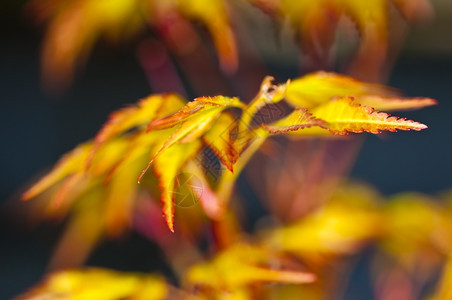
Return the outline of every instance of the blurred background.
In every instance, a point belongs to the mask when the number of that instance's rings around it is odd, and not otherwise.
[[[62,227],[46,223],[34,228],[17,208],[27,204],[16,205],[24,188],[54,164],[61,155],[80,143],[93,137],[112,111],[131,103],[153,92],[148,81],[150,75],[140,66],[137,50],[137,37],[113,47],[101,43],[94,48],[84,68],[66,90],[52,94],[42,88],[40,70],[40,51],[43,38],[43,28],[33,24],[23,9],[24,1],[3,0],[0,6],[0,29],[2,40],[0,48],[1,141],[0,154],[1,175],[0,188],[0,299],[7,299],[22,292],[41,279]],[[399,55],[395,59],[387,84],[403,91],[408,96],[423,96],[437,99],[440,105],[402,114],[406,117],[427,124],[429,129],[419,132],[400,132],[396,134],[368,135],[352,169],[351,176],[371,184],[386,195],[407,191],[417,191],[433,194],[452,188],[451,176],[452,164],[452,47],[452,2],[448,0],[432,0],[434,18],[427,23],[415,25],[411,28]],[[157,247],[138,235],[131,233],[122,239],[101,244],[90,257],[87,264],[131,271],[159,270],[164,273],[169,272]],[[291,49],[285,49],[287,56],[273,56],[277,50],[262,42],[264,36],[259,43],[260,59],[265,62],[265,69],[280,82],[295,77],[300,67],[291,60]],[[364,262],[351,278],[357,282],[348,288],[345,299],[370,299],[372,294],[365,278]],[[229,92],[245,95],[254,95],[258,89],[258,80],[246,93],[232,87]],[[245,195],[253,193],[243,178],[238,185],[239,191]],[[246,207],[258,217],[260,209],[254,201]],[[186,94],[191,98],[204,95],[189,89]],[[205,92],[213,94],[226,92],[220,89]],[[208,81],[205,86],[212,86]]]

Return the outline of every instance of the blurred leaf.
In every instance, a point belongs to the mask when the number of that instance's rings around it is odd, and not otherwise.
[[[397,92],[381,85],[362,82],[358,80],[348,76],[327,72],[320,71],[305,75],[292,81],[287,88],[287,101],[293,105],[308,108],[312,108],[325,103],[336,97],[340,98],[345,97],[354,97],[358,99],[362,96],[370,95],[383,97],[386,96],[393,95]]]
[[[43,73],[45,82],[50,87],[54,86],[67,87],[71,82],[79,64],[83,64],[95,45],[97,41],[105,38],[117,43],[135,36],[147,26],[158,33],[167,34],[167,42],[174,40],[180,40],[169,47],[174,51],[180,51],[180,41],[186,44],[195,43],[198,38],[195,31],[189,29],[189,20],[199,21],[206,26],[213,40],[220,58],[221,67],[227,72],[233,72],[237,69],[238,58],[234,33],[231,27],[227,10],[227,2],[220,0],[198,0],[170,1],[152,0],[148,1],[128,0],[65,0],[61,1],[47,0],[30,0],[27,6],[30,15],[40,23],[46,22],[47,26],[42,55]],[[184,51],[193,51],[193,47],[184,47]],[[188,32],[192,34],[183,34]]]
[[[372,107],[378,110],[395,110],[420,108],[436,104],[435,100],[428,98],[422,98],[404,99],[398,97],[398,91],[382,85],[374,84],[363,82],[348,76],[327,72],[321,71],[309,74],[291,81],[287,88],[287,93],[286,100],[293,105],[310,109],[326,103],[334,98],[353,97],[357,103]]]
[[[28,9],[40,22],[47,21],[48,25],[42,53],[43,74],[47,84],[54,84],[66,87],[71,81],[78,64],[84,60],[93,47],[97,39],[104,36],[116,41],[124,34],[136,33],[143,25],[140,9],[139,0],[98,0],[58,1],[49,0],[39,1],[32,0],[28,4]]]
[[[294,223],[269,233],[266,239],[267,243],[278,249],[296,254],[305,259],[311,262],[320,262],[324,259],[336,255],[351,254],[355,252],[366,243],[380,235],[382,230],[382,219],[381,212],[373,201],[378,198],[373,191],[368,188],[357,185],[352,185],[338,191],[332,200],[324,207],[302,219]]]
[[[230,73],[235,72],[238,66],[238,56],[235,38],[229,19],[227,8],[228,1],[220,0],[211,0],[207,1],[203,0],[179,0],[178,3],[180,8],[189,18],[198,20],[205,24],[213,39],[215,46],[220,58],[220,63],[223,70]]]
[[[273,82],[274,78],[270,76],[266,76],[262,82],[258,93],[254,98],[243,110],[243,112],[236,129],[236,137],[230,142],[235,158],[242,154],[243,150],[249,145],[252,139],[264,139],[256,144],[262,144],[265,139],[267,134],[259,136],[259,131],[253,130],[264,125],[271,120],[264,120],[256,117],[259,111],[268,105],[276,104],[284,99],[286,95],[286,89],[290,81],[288,81],[284,84],[274,85]]]
[[[272,267],[270,263],[275,262],[276,257],[270,252],[263,247],[255,246],[249,244],[237,243],[222,251],[209,262],[196,265],[191,268],[187,273],[186,278],[189,283],[196,286],[214,289],[217,293],[223,291],[229,291],[233,292],[241,288],[248,286],[253,283],[264,282],[287,283],[312,283],[315,279],[315,275],[308,273],[299,271],[283,270]]]
[[[358,30],[360,42],[359,49],[352,62],[351,73],[370,80],[379,80],[387,56],[389,40],[389,29],[388,25],[391,15],[387,0],[370,0],[366,1],[354,0],[319,0],[315,1],[303,0],[299,1],[283,0],[248,0],[265,10],[289,20],[300,37],[302,50],[317,64],[325,64],[331,60],[331,50],[336,40],[336,34],[341,24],[341,20],[346,19],[351,20],[354,26],[353,30]],[[423,19],[431,15],[431,9],[428,0],[394,0],[389,4],[394,4],[408,21]]]
[[[366,106],[372,107],[379,110],[393,111],[398,110],[408,110],[422,108],[428,106],[436,105],[437,101],[433,99],[429,98],[403,98],[389,97],[369,96],[366,96],[358,98],[357,103]]]
[[[452,298],[452,260],[450,256],[450,254],[447,262],[443,270],[441,279],[440,279],[435,295],[430,299],[433,300],[447,300]]]
[[[77,147],[73,150],[67,154],[63,156],[53,169],[53,170],[43,177],[23,194],[23,199],[28,200],[36,196],[41,193],[67,176],[74,173],[79,172],[83,169],[83,165],[86,161],[92,148],[92,143],[86,143]]]
[[[74,270],[62,271],[50,274],[45,281],[33,288],[28,292],[15,299],[37,299],[60,300],[64,299],[79,300],[89,300],[93,299],[104,300],[132,299],[137,300],[156,299],[165,299],[168,295],[168,287],[165,281],[157,276],[134,273],[124,273],[104,269],[92,268],[82,270]]]
[[[439,262],[443,256],[447,255],[452,250],[452,222],[450,222],[450,217],[445,209],[428,196],[417,193],[403,193],[392,197],[385,210],[385,235],[381,242],[384,249],[393,255],[402,266],[411,271],[422,269],[424,274]]]

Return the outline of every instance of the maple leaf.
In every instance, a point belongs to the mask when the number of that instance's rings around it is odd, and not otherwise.
[[[395,90],[382,85],[363,82],[348,76],[338,74],[330,72],[319,71],[305,75],[290,82],[287,88],[286,95],[286,101],[292,105],[305,108],[310,109],[323,104],[335,98],[350,97],[354,97],[357,103],[372,107],[378,110],[395,110],[420,108],[436,104],[435,100],[428,98],[421,98],[403,99],[398,96],[399,92]]]
[[[311,110],[314,116],[327,122],[327,129],[334,134],[345,135],[349,132],[360,133],[365,131],[372,133],[379,133],[382,131],[390,131],[394,132],[398,130],[415,130],[417,131],[428,128],[426,125],[410,120],[389,115],[389,114],[376,111],[372,108],[353,103],[353,98],[340,98]]]
[[[212,288],[218,293],[222,291],[228,291],[233,292],[257,282],[294,283],[298,284],[305,283],[312,283],[315,279],[315,275],[307,272],[276,269],[270,266],[271,260],[274,263],[277,258],[267,249],[249,244],[241,243],[237,243],[232,245],[218,254],[209,262],[197,264],[189,269],[186,275],[187,281],[191,284],[200,287],[208,287]]]
[[[155,158],[154,165],[154,169],[157,175],[159,182],[159,187],[161,191],[161,200],[163,203],[163,212],[165,216],[167,224],[170,230],[174,232],[174,202],[176,183],[176,177],[180,172],[181,168],[192,158],[198,153],[201,146],[201,142],[196,140],[189,143],[179,144],[161,151],[160,155]]]
[[[240,130],[244,131],[248,131],[252,130],[253,125],[252,120],[259,110],[267,105],[271,104],[275,104],[281,101],[285,98],[286,94],[287,87],[290,83],[290,79],[284,84],[275,85],[272,83],[274,79],[272,76],[266,76],[263,80],[260,87],[258,94],[254,98],[246,107],[243,112],[242,117],[240,121]],[[263,124],[255,124],[259,126]]]
[[[437,101],[433,99],[429,98],[422,98],[420,97],[414,98],[382,97],[376,96],[366,96],[362,97],[359,97],[356,102],[365,106],[368,106],[380,110],[390,111],[401,110],[406,110],[422,108],[428,106],[436,105]]]
[[[287,226],[274,230],[267,235],[266,242],[273,248],[293,253],[312,262],[320,262],[328,256],[348,254],[354,252],[367,242],[382,235],[382,214],[377,205],[378,196],[372,190],[367,187],[354,184],[350,184],[343,187],[337,191],[328,204],[310,214],[306,217]],[[300,239],[301,235],[304,239]]]
[[[238,64],[237,43],[231,21],[236,6],[231,1],[217,0],[177,0],[173,1],[151,0],[147,1],[129,0],[67,0],[63,1],[43,0],[30,0],[27,7],[31,15],[41,23],[45,22],[47,27],[42,54],[43,74],[47,84],[51,83],[65,85],[70,83],[79,63],[84,63],[88,55],[98,40],[105,38],[117,42],[138,34],[148,26],[167,43],[171,51],[178,54],[186,54],[191,52],[201,40],[191,21],[196,21],[205,26],[212,39],[220,60],[220,65],[223,70],[230,73],[236,71]],[[358,29],[361,39],[361,47],[354,63],[354,69],[360,68],[370,74],[379,70],[386,56],[388,40],[387,27],[387,0],[369,0],[364,2],[357,0],[346,0],[342,1],[330,0],[306,1],[274,0],[269,1],[257,0],[248,0],[273,16],[279,15],[285,19],[289,19],[300,35],[303,50],[318,60],[326,60],[335,38],[339,20],[344,16],[350,18]],[[431,9],[427,0],[391,0],[407,20],[413,21],[429,14]]]
[[[169,294],[169,287],[163,279],[157,276],[134,273],[117,272],[111,270],[96,268],[89,268],[81,270],[68,270],[51,273],[44,281],[24,294],[14,299],[47,299],[51,300],[62,299],[84,300],[95,299],[103,299],[107,300],[122,299],[166,299]]]
[[[421,267],[424,269],[424,274],[431,270],[441,262],[444,258],[444,254],[449,253],[452,249],[452,226],[449,213],[439,201],[421,193],[401,193],[390,198],[386,207],[384,215],[385,234],[380,243],[385,252],[390,254],[402,266],[406,269],[414,272]]]

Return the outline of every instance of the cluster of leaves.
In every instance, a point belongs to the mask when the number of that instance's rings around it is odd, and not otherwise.
[[[366,78],[376,79],[375,75],[381,71],[381,66],[386,60],[389,39],[388,24],[390,25],[389,8],[391,4],[401,13],[405,20],[414,21],[427,17],[431,11],[428,1],[422,0],[411,1],[401,0],[371,0],[367,1],[349,0],[292,1],[288,0],[252,0],[250,1],[264,7],[273,14],[283,18],[287,18],[300,35],[301,47],[305,53],[317,61],[327,61],[332,47],[335,42],[338,27],[343,19],[349,19],[353,24],[359,35],[360,43],[358,51],[350,70],[351,74],[360,74]]]
[[[149,25],[172,49],[176,53],[182,54],[191,51],[199,43],[200,37],[188,19],[199,21],[206,26],[213,38],[224,68],[234,69],[237,63],[237,58],[235,41],[227,15],[227,10],[222,0],[205,1],[201,0],[176,1],[142,0],[73,0],[55,1],[51,0],[41,1],[31,0],[28,4],[28,9],[40,23],[45,21],[49,23],[42,56],[44,69],[44,75],[46,79],[61,84],[66,84],[72,80],[75,67],[86,58],[98,39],[105,38],[115,42],[121,41],[131,35],[135,35]]]
[[[31,0],[28,8],[39,23],[49,22],[43,50],[44,77],[54,83],[67,84],[72,80],[75,67],[86,58],[98,39],[105,38],[116,42],[141,31],[148,25],[176,55],[185,55],[195,49],[201,40],[199,32],[190,20],[197,21],[204,25],[211,36],[219,56],[222,69],[228,72],[236,70],[238,63],[238,55],[237,44],[231,20],[238,12],[234,10],[241,5],[233,5],[233,1],[215,0],[174,0],[170,1],[148,0],[67,0],[61,1],[47,0]],[[335,0],[307,1],[273,0],[243,0],[242,6],[251,3],[263,11],[279,20],[289,20],[300,36],[304,51],[317,59],[325,59],[334,41],[337,27],[340,19],[345,16],[355,24],[361,38],[360,52],[354,64],[372,72],[380,69],[380,64],[385,61],[388,39],[387,27],[388,21],[388,9],[386,0],[370,0],[366,1],[354,0],[341,1]],[[394,0],[390,3],[398,8],[409,22],[425,16],[430,10],[428,0]]]
[[[326,205],[304,218],[285,226],[273,226],[258,232],[254,238],[242,236],[208,260],[199,262],[186,269],[182,277],[182,289],[173,287],[158,276],[121,273],[97,269],[75,270],[53,273],[46,280],[19,299],[28,299],[39,296],[48,299],[90,299],[94,296],[98,299],[214,299],[292,299],[296,298],[323,299],[338,295],[338,283],[346,281],[346,270],[353,266],[353,257],[370,244],[375,245],[373,277],[376,291],[382,294],[381,299],[400,290],[401,279],[404,287],[412,296],[421,287],[428,286],[428,282],[438,272],[438,268],[447,260],[452,247],[452,232],[450,196],[442,195],[443,205],[438,200],[421,194],[405,193],[386,199],[371,188],[362,184],[350,183],[340,187]],[[450,266],[444,269],[443,279],[435,290],[427,292],[436,300],[448,299],[450,293],[450,279],[451,273]],[[393,276],[396,271],[403,274],[402,278]]]
[[[54,193],[48,210],[66,213],[71,206],[81,206],[76,211],[82,215],[86,209],[77,200],[93,197],[98,199],[86,201],[90,211],[97,211],[106,217],[93,228],[104,228],[113,235],[120,233],[121,229],[130,222],[135,199],[138,198],[137,171],[147,163],[147,167],[138,178],[141,189],[152,190],[153,183],[157,180],[159,189],[158,195],[163,205],[163,212],[169,229],[174,232],[174,202],[177,195],[177,175],[184,172],[198,175],[189,179],[190,187],[202,186],[204,192],[200,193],[192,188],[193,195],[198,198],[207,216],[215,219],[222,216],[232,191],[234,181],[249,159],[271,135],[286,133],[298,137],[324,137],[364,132],[378,133],[382,131],[419,130],[427,128],[424,124],[378,112],[373,109],[398,109],[415,108],[435,104],[434,100],[426,98],[404,99],[397,97],[394,91],[379,85],[363,83],[348,77],[331,73],[317,72],[280,85],[273,85],[270,77],[265,78],[256,97],[248,105],[238,99],[223,96],[201,97],[187,103],[176,94],[153,95],[140,101],[138,105],[125,108],[113,113],[94,140],[81,145],[63,157],[57,166],[24,194],[24,199],[30,199],[45,191]],[[203,145],[208,147],[227,168],[222,170],[214,182],[205,176],[200,157]],[[276,120],[265,122],[257,117],[261,109],[284,101],[292,107],[290,112]],[[152,164],[156,177],[143,176]]]

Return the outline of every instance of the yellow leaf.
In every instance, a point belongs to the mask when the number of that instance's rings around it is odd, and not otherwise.
[[[201,142],[197,140],[190,143],[174,145],[173,147],[167,148],[161,151],[160,155],[155,158],[153,167],[158,178],[160,191],[161,191],[161,200],[163,204],[163,212],[168,226],[171,231],[174,232],[174,204],[175,190],[177,182],[177,178],[183,166],[198,153],[201,146]]]
[[[396,258],[397,262],[407,269],[413,271],[423,268],[425,274],[428,268],[436,265],[440,261],[444,254],[449,253],[452,249],[452,224],[445,208],[438,203],[438,201],[420,193],[402,193],[391,197],[385,210],[385,218],[384,225],[386,232],[381,244],[386,251]]]
[[[38,299],[59,300],[63,299],[80,300],[89,300],[93,299],[102,300],[133,299],[156,299],[165,299],[168,294],[168,288],[164,280],[154,275],[147,275],[135,273],[126,273],[97,268],[90,268],[83,270],[72,270],[62,271],[50,274],[45,281],[23,295],[20,296],[16,299]]]
[[[399,118],[385,113],[374,111],[374,109],[369,107],[363,106],[359,104],[355,104],[352,98],[341,98],[329,102],[323,105],[317,107],[311,111],[315,117],[326,121],[328,130],[334,134],[345,135],[349,132],[360,133],[365,131],[372,133],[379,133],[382,131],[390,131],[394,132],[398,130],[415,130],[417,131],[428,128],[426,125],[403,118]]]
[[[187,272],[186,277],[191,284],[202,287],[210,287],[216,289],[217,291],[228,290],[232,291],[256,282],[301,283],[309,283],[314,281],[315,277],[313,274],[299,271],[293,271],[276,269],[271,267],[270,263],[275,262],[275,258],[266,248],[242,243],[238,243],[231,246],[220,253],[209,262],[200,264],[194,266]]]
[[[286,100],[292,105],[309,109],[325,103],[335,98],[354,97],[356,103],[363,105],[372,107],[378,110],[394,110],[415,109],[438,104],[435,100],[428,98],[402,98],[398,97],[399,92],[395,90],[382,85],[368,83],[360,81],[351,77],[329,72],[321,71],[309,74],[292,81],[288,86]]]
[[[236,98],[221,96],[198,98],[182,107],[183,100],[175,95],[154,95],[141,100],[138,105],[126,108],[113,113],[94,141],[80,146],[62,159],[52,171],[33,186],[23,195],[24,199],[32,198],[56,185],[53,196],[55,205],[49,207],[49,212],[64,215],[71,209],[75,202],[84,198],[84,193],[98,188],[106,192],[104,210],[105,230],[111,235],[118,235],[130,222],[132,205],[138,188],[131,179],[143,163],[150,162],[138,178],[140,180],[155,159],[155,172],[159,178],[164,214],[169,227],[174,231],[174,211],[173,200],[176,176],[198,152],[201,146],[201,140],[210,147],[229,170],[222,170],[217,184],[202,199],[203,206],[210,217],[219,217],[224,209],[222,206],[230,199],[235,180],[251,157],[265,141],[269,134],[299,132],[303,135],[332,133],[337,134],[366,131],[376,133],[382,130],[410,129],[419,130],[427,127],[423,124],[396,118],[383,113],[374,112],[371,108],[356,104],[349,98],[341,98],[331,101],[322,102],[309,110],[298,107],[289,115],[273,123],[263,121],[256,122],[256,113],[267,105],[273,105],[287,98],[287,88],[291,83],[272,85],[272,77],[266,77],[263,82],[257,95],[249,105],[245,105]],[[345,93],[348,89],[339,84],[340,88],[334,88],[326,93],[319,93],[320,98],[332,97],[331,90]],[[225,110],[238,107],[243,113],[237,121]],[[317,73],[314,77],[324,76],[350,84],[350,79]],[[358,89],[363,86],[352,82],[351,89],[356,85]],[[84,168],[89,160],[90,168]],[[315,77],[313,82],[317,85],[318,81]],[[235,165],[235,173],[231,172]],[[64,201],[68,202],[61,206]]]
[[[310,109],[338,97],[355,97],[358,102],[361,96],[371,95],[384,97],[385,96],[395,95],[395,91],[391,89],[381,85],[366,83],[362,82],[351,77],[329,72],[319,71],[320,72],[311,73],[290,82],[287,88],[287,93],[286,98],[289,103],[293,105]]]
[[[233,72],[237,69],[238,57],[234,33],[231,27],[227,10],[227,3],[222,0],[198,0],[170,1],[152,0],[148,1],[130,0],[70,0],[64,1],[42,0],[31,0],[28,6],[30,13],[43,23],[47,22],[47,26],[42,57],[44,78],[47,84],[56,84],[65,87],[72,81],[74,72],[79,63],[84,63],[97,41],[106,38],[115,42],[126,40],[131,35],[135,35],[147,25],[153,30],[157,31],[163,27],[168,30],[168,16],[181,19],[183,26],[190,26],[189,20],[199,21],[206,26],[212,38],[220,58],[221,67],[228,72]],[[176,28],[177,34],[171,38],[177,38],[179,43],[197,43],[197,35],[182,36],[185,28]]]
[[[364,96],[358,98],[356,102],[362,105],[371,107],[377,110],[390,111],[401,110],[405,110],[416,109],[428,106],[436,105],[437,101],[433,99],[429,98],[403,98],[391,97],[391,98],[376,96]]]
[[[217,96],[213,97],[201,97],[197,98],[192,101],[187,103],[184,107],[172,115],[167,117],[155,120],[150,123],[148,127],[148,131],[153,130],[164,129],[168,128],[173,127],[189,119],[198,117],[198,114],[211,111],[220,112],[225,109],[231,107],[243,107],[244,105],[237,98],[233,98],[222,96]]]
[[[105,195],[105,191],[98,187],[94,187],[88,192],[84,194],[82,199],[78,198],[77,203],[73,203],[70,214],[62,236],[59,240],[51,259],[49,265],[51,269],[59,269],[74,266],[78,266],[82,264],[90,253],[98,241],[104,235],[106,224],[105,223],[102,199]],[[65,198],[65,205],[68,201]]]
[[[288,251],[304,258],[311,262],[322,259],[330,255],[340,255],[353,253],[364,244],[370,240],[380,236],[382,231],[382,216],[380,211],[373,201],[378,199],[372,190],[361,186],[351,185],[338,190],[331,200],[325,207],[321,208],[304,218],[288,226],[275,230],[268,235],[268,242],[274,247],[283,251]]]
[[[136,161],[128,164],[122,164],[116,169],[114,174],[106,187],[107,191],[106,195],[104,197],[103,213],[105,216],[105,226],[108,235],[115,237],[120,235],[125,229],[130,227],[132,222],[132,213],[134,205],[134,201],[137,196],[137,185],[136,180],[138,172],[137,172],[141,166],[142,161]]]

